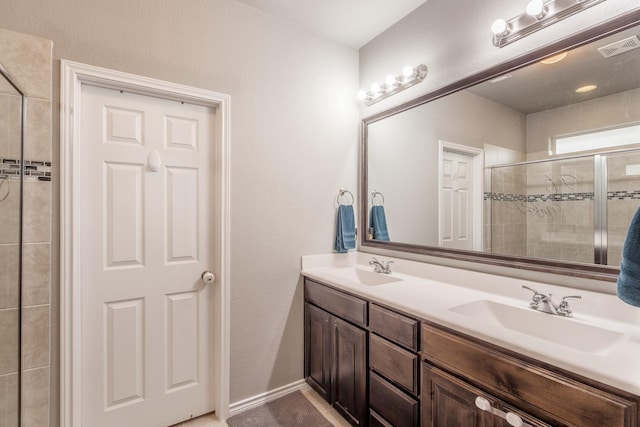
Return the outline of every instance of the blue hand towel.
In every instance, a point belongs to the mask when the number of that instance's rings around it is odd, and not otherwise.
[[[336,231],[336,236],[334,246],[335,252],[342,253],[346,253],[348,249],[352,249],[356,247],[355,236],[355,219],[352,205],[339,205],[338,209]]]
[[[370,218],[370,224],[373,229],[373,238],[376,240],[389,241],[389,237],[384,209],[383,205],[375,205],[371,207]]]
[[[635,214],[628,229],[622,252],[622,259],[620,267],[620,273],[617,282],[617,293],[619,298],[623,301],[633,306],[640,307],[640,207]]]

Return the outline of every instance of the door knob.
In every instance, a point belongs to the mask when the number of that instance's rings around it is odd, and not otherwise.
[[[202,272],[201,277],[202,281],[206,284],[210,284],[215,282],[215,275],[211,272],[212,271],[206,270]]]

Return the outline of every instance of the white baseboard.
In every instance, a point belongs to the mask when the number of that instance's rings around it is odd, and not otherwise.
[[[298,390],[303,391],[310,389],[310,386],[306,383],[304,379],[300,380],[264,393],[230,404],[229,411],[229,417],[271,401]]]

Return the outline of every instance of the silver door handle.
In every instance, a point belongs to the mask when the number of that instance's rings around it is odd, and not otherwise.
[[[210,284],[215,282],[215,275],[211,272],[212,271],[206,270],[202,272],[201,277],[202,281],[206,284]]]

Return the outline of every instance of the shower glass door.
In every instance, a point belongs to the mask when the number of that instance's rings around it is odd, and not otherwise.
[[[20,374],[21,368],[20,345],[21,304],[21,275],[20,271],[21,245],[22,143],[22,122],[23,96],[2,72],[0,67],[0,280],[0,427],[16,427],[20,425]]]
[[[485,250],[495,253],[583,263],[620,266],[622,248],[629,224],[640,204],[640,150],[631,149],[598,154],[526,162],[490,167],[490,189],[485,195],[485,211],[490,220],[487,224],[490,231],[486,233]]]
[[[490,201],[490,238],[491,252],[495,253],[576,262],[594,263],[594,160],[591,156],[558,160],[534,161],[502,166],[491,167],[491,191],[484,197]]]

